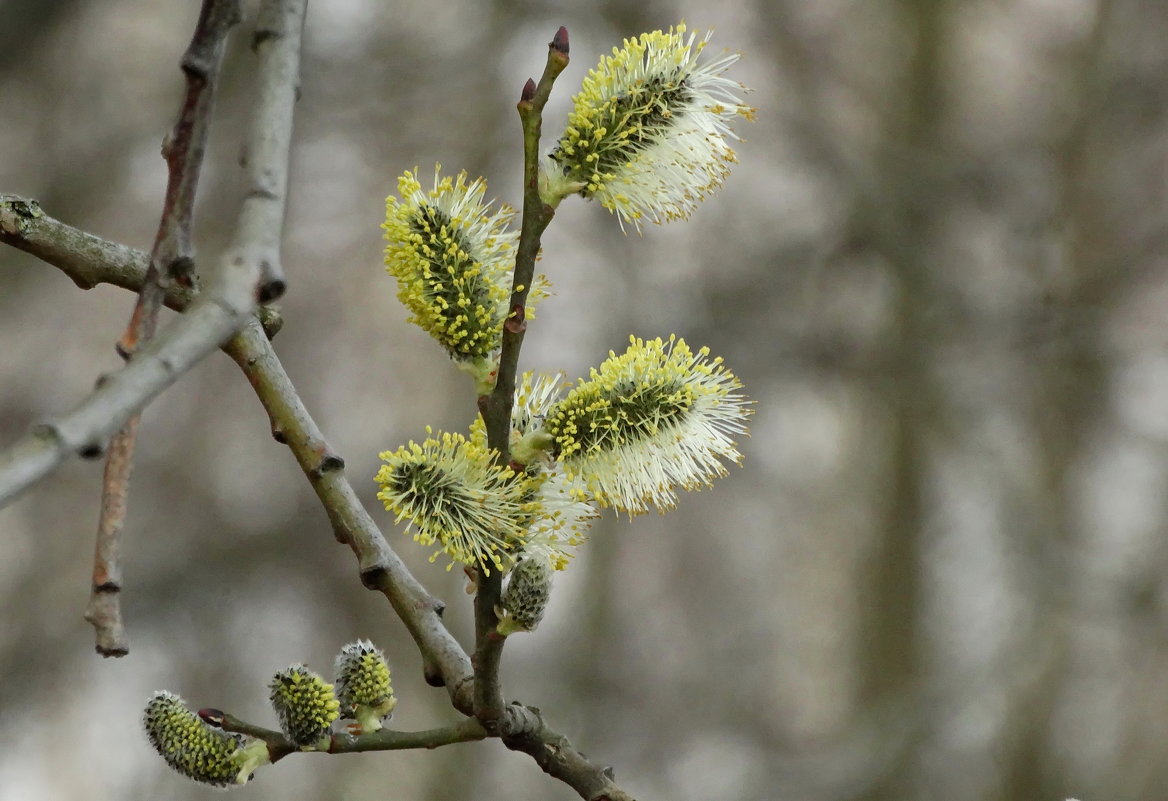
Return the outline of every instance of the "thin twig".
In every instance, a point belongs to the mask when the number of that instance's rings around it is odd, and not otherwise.
[[[525,753],[532,757],[545,773],[571,786],[586,801],[634,801],[633,797],[615,784],[613,768],[607,766],[597,765],[576,749],[567,738],[548,727],[538,709],[513,703],[508,708],[508,715],[502,731],[502,740],[508,748]]]
[[[489,736],[480,723],[474,718],[468,718],[450,726],[414,732],[397,731],[386,729],[358,736],[339,733],[334,735],[331,742],[329,752],[334,754],[413,749],[423,748],[430,749],[457,743],[481,740]]]
[[[120,559],[122,534],[126,517],[129,481],[132,470],[134,445],[140,421],[140,414],[134,414],[111,440],[104,470],[98,529],[95,539],[94,558],[91,580],[91,594],[83,616],[95,629],[95,649],[102,657],[120,657],[129,653],[129,646],[121,611],[122,570]]]
[[[262,741],[267,744],[271,761],[275,762],[291,753],[319,753],[338,754],[417,749],[432,749],[448,745],[485,739],[489,735],[475,719],[470,718],[449,726],[413,732],[385,729],[361,735],[353,735],[343,732],[333,733],[327,750],[302,751],[280,732],[252,724],[220,710],[208,708],[199,710],[198,714],[204,721],[225,731],[242,734]]]
[[[141,342],[152,337],[166,289],[171,283],[189,287],[193,282],[194,255],[191,240],[194,203],[209,130],[211,113],[228,30],[240,21],[239,0],[204,0],[192,39],[180,62],[186,81],[186,89],[178,120],[163,142],[162,153],[168,168],[168,180],[161,216],[144,283],[130,323],[120,342],[123,352],[130,356]]]
[[[168,284],[190,286],[194,260],[191,241],[194,202],[208,133],[218,74],[228,32],[240,19],[239,0],[204,0],[193,37],[180,63],[187,80],[186,92],[178,120],[164,141],[162,151],[168,167],[168,180],[160,222],[150,257],[146,277],[126,329],[118,343],[119,353],[127,360],[154,335]],[[84,617],[95,627],[96,649],[102,656],[122,656],[129,652],[120,610],[121,568],[118,558],[125,519],[135,443],[140,420],[135,414],[111,441],[105,465],[90,598]]]
[[[496,386],[490,395],[478,400],[488,434],[488,445],[497,451],[499,460],[505,464],[509,461],[510,422],[519,356],[526,328],[525,307],[532,282],[542,234],[554,216],[554,209],[542,201],[539,191],[539,167],[542,112],[555,80],[568,64],[568,32],[561,26],[549,44],[546,64],[538,84],[528,80],[517,106],[522,126],[524,154],[524,194],[521,229],[517,251],[510,305],[511,315],[503,326],[501,354]],[[476,646],[473,662],[475,669],[474,714],[490,732],[497,731],[506,708],[498,676],[504,639],[495,632],[498,621],[495,609],[499,601],[502,577],[499,571],[479,570],[475,601]]]
[[[256,120],[263,119],[267,124],[250,126],[245,143],[243,163],[250,190],[244,202],[243,216],[247,221],[251,241],[260,253],[261,278],[258,299],[263,304],[281,297],[286,288],[280,249],[286,206],[289,157],[293,124],[293,111],[300,84],[300,49],[307,0],[264,0],[260,7],[251,47],[259,56],[261,77],[255,108]]]

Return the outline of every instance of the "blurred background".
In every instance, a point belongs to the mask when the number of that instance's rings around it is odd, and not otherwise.
[[[549,146],[585,71],[624,37],[685,20],[744,57],[729,74],[752,88],[758,121],[741,127],[740,166],[690,220],[626,235],[599,205],[567,200],[544,238],[543,268],[557,289],[530,328],[522,366],[581,375],[629,337],[677,334],[724,357],[758,403],[743,467],[665,516],[601,520],[558,586],[544,625],[507,646],[504,683],[645,801],[1130,800],[1168,798],[1168,260],[1168,5],[1155,0],[747,0],[624,3],[320,0],[309,7],[284,256],[290,283],[275,347],[369,508],[420,579],[449,605],[447,621],[464,644],[472,639],[465,583],[396,530],[374,496],[377,455],[435,427],[463,428],[475,411],[469,383],[406,317],[382,268],[379,222],[398,173],[418,165],[486,176],[490,196],[519,201],[521,160],[515,103],[526,77],[539,75],[555,27],[570,28],[572,63],[559,81],[544,122]],[[366,591],[289,452],[270,438],[266,416],[234,364],[217,353],[164,394],[145,413],[130,501],[123,598],[132,652],[122,660],[99,659],[84,621],[102,466],[73,460],[0,514],[0,799],[204,799],[212,792],[169,772],[140,733],[139,710],[155,688],[271,725],[265,686],[273,671],[300,660],[326,674],[344,642],[369,637],[389,652],[399,701],[395,727],[422,729],[455,721],[444,691],[425,686],[414,646],[382,597]],[[0,191],[36,197],[50,215],[110,239],[150,248],[166,179],[158,145],[173,122],[184,85],[178,65],[199,5],[177,0],[0,0]],[[41,418],[70,410],[118,360],[113,349],[135,299],[107,286],[83,293],[57,270],[6,247],[0,256],[0,448]],[[251,799],[366,798],[436,801],[575,798],[573,792],[495,742],[420,752],[289,758],[236,793]],[[232,37],[199,197],[196,246],[204,269],[223,248],[241,195],[237,161],[255,62],[246,45],[256,6],[246,2],[247,20]]]

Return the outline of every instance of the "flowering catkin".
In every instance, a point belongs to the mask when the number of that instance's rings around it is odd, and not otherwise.
[[[415,171],[407,171],[397,180],[400,198],[389,196],[384,230],[386,270],[398,280],[398,297],[412,314],[409,319],[425,330],[445,348],[456,364],[476,378],[478,394],[485,394],[493,386],[502,326],[509,312],[517,234],[507,227],[515,212],[504,205],[493,210],[483,200],[487,185],[481,178],[470,182],[465,171],[452,178],[442,176],[436,166],[433,187],[424,191]],[[534,317],[534,304],[547,294],[546,279],[538,275],[529,293],[526,317]]]
[[[375,477],[381,488],[378,495],[388,509],[397,513],[397,520],[408,519],[415,540],[423,545],[440,545],[432,560],[441,552],[466,566],[503,569],[505,555],[522,543],[523,488],[510,468],[497,466],[485,444],[458,434],[443,432],[439,438],[429,437],[421,445],[413,442],[394,451],[379,454],[384,463]]]
[[[745,88],[722,75],[739,57],[732,53],[705,62],[699,59],[709,41],[710,33],[699,39],[681,23],[667,31],[654,31],[626,41],[589,72],[574,100],[565,131],[550,154],[543,159],[543,199],[554,206],[566,195],[578,192],[586,198],[594,198],[619,217],[622,227],[627,221],[639,228],[643,216],[657,223],[687,217],[706,194],[722,183],[736,157],[726,139],[738,139],[730,127],[736,117],[753,119],[754,109],[742,103],[739,95]]]
[[[542,429],[553,440],[552,450],[570,478],[581,480],[598,503],[631,513],[645,512],[651,505],[662,511],[676,505],[676,489],[696,489],[727,472],[721,460],[741,461],[733,437],[745,433],[750,403],[741,393],[741,382],[704,348],[694,353],[682,339],[671,336],[668,340],[631,338],[629,348],[619,356],[613,353],[551,409]]]

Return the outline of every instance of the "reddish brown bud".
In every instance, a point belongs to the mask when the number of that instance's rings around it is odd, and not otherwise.
[[[526,330],[525,313],[525,307],[521,304],[516,304],[512,309],[511,315],[505,320],[504,325],[505,329],[509,332],[515,334],[521,333]]]
[[[198,716],[205,722],[218,728],[222,728],[226,715],[223,711],[213,708],[205,708],[198,710]]]
[[[528,103],[533,100],[536,88],[536,85],[533,79],[529,78],[525,84],[521,93],[521,98],[520,102],[524,102]]]
[[[565,55],[569,55],[569,43],[568,32],[565,26],[560,26],[549,45],[550,48]]]

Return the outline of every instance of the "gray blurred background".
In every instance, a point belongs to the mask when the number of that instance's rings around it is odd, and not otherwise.
[[[507,646],[504,688],[535,706],[639,798],[680,801],[1168,799],[1168,326],[1168,183],[1168,4],[1155,0],[742,0],[624,3],[322,0],[309,8],[285,250],[290,286],[276,348],[368,506],[425,585],[451,604],[446,619],[464,644],[472,631],[463,581],[398,532],[373,495],[377,454],[435,427],[463,428],[475,409],[469,383],[422,332],[408,326],[380,258],[383,203],[404,168],[466,170],[489,179],[489,195],[518,202],[521,160],[515,103],[558,24],[571,30],[572,61],[547,110],[549,145],[586,70],[623,37],[679,21],[716,30],[713,46],[744,52],[731,75],[756,89],[736,172],[690,220],[627,236],[601,207],[567,200],[545,238],[542,266],[557,290],[530,328],[522,365],[580,375],[629,337],[678,334],[725,357],[758,403],[743,468],[666,516],[602,520],[557,589],[545,624]],[[425,687],[416,650],[382,598],[360,588],[352,555],[334,542],[322,510],[236,366],[217,353],[147,409],[131,495],[124,599],[132,652],[121,661],[97,658],[84,613],[102,467],[74,460],[0,514],[0,799],[205,799],[212,793],[170,772],[143,740],[138,710],[157,687],[270,725],[265,685],[272,672],[297,660],[326,672],[341,644],[367,636],[388,650],[400,700],[394,726],[423,729],[455,720],[443,691]],[[198,2],[0,0],[0,191],[35,196],[51,215],[108,238],[149,249],[166,180],[159,149],[184,87],[177,63],[196,19]],[[113,349],[134,297],[109,287],[82,292],[56,270],[8,248],[0,255],[0,447],[43,417],[68,410],[118,361]],[[237,797],[486,801],[576,797],[496,742],[423,752],[290,758],[261,772]],[[220,251],[240,198],[238,155],[254,69],[247,19],[231,40],[197,211],[197,246],[204,265]]]

